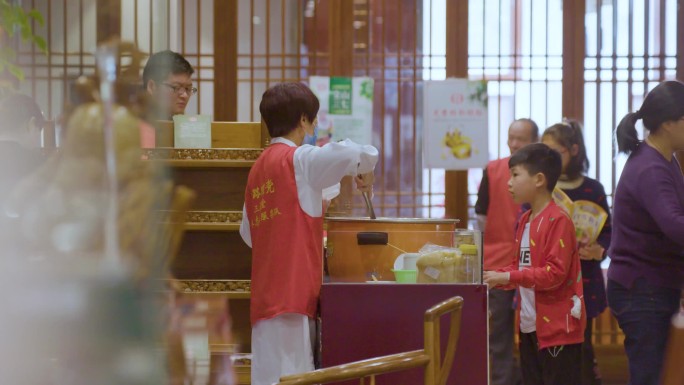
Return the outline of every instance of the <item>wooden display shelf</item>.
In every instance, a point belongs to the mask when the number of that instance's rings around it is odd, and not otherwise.
[[[240,223],[185,223],[185,231],[222,231],[229,232],[239,231],[240,227]]]
[[[151,162],[160,163],[169,167],[176,168],[251,168],[255,161],[243,161],[221,160],[150,160]]]
[[[259,122],[211,122],[211,148],[191,149],[174,147],[174,124],[169,121],[161,121],[156,124],[156,149],[143,149],[142,154],[145,159],[166,169],[175,184],[189,187],[196,192],[197,197],[191,209],[184,218],[175,219],[183,222],[186,233],[170,266],[172,279],[170,284],[178,295],[179,300],[200,304],[204,302],[223,305],[229,314],[232,335],[228,339],[217,338],[209,341],[210,367],[209,380],[211,384],[222,373],[230,359],[233,344],[245,352],[251,351],[250,295],[251,250],[242,240],[238,232],[241,221],[247,182],[250,170],[270,141],[266,127]],[[238,384],[250,384],[250,362],[237,360],[234,364]],[[210,322],[206,329],[211,337],[214,328]]]
[[[251,280],[174,280],[174,286],[178,292],[185,294],[219,294],[230,299],[249,299],[251,295],[250,289],[251,285]]]
[[[190,211],[186,214],[185,225],[185,231],[239,231],[241,221],[242,221],[242,211]]]
[[[233,367],[236,375],[237,385],[247,385],[251,384],[251,365],[235,365]]]
[[[260,148],[223,148],[201,149],[163,148],[155,148],[151,149],[143,149],[143,157],[149,161],[162,163],[174,168],[247,168],[251,167],[259,156],[264,150]]]

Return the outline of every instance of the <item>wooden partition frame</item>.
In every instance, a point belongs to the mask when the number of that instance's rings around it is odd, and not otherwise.
[[[447,46],[446,59],[446,71],[447,77],[468,78],[468,0],[447,1],[447,19],[452,21],[447,23],[446,40]],[[460,219],[459,227],[467,227],[468,221],[468,171],[445,171],[445,217]]]

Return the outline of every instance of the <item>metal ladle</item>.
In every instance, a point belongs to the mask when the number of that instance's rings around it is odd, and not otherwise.
[[[377,218],[374,211],[373,207],[372,202],[367,192],[363,191],[362,194],[364,198],[369,215],[370,219],[375,219]]]

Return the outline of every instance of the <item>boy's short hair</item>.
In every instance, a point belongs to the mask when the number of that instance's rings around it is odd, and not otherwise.
[[[300,119],[304,116],[312,122],[316,118],[320,106],[317,98],[307,86],[301,83],[280,83],[266,90],[263,94],[259,109],[271,137],[278,137],[286,135],[292,131],[298,126]]]
[[[543,143],[534,143],[525,146],[512,155],[509,161],[509,168],[520,166],[526,169],[530,175],[541,173],[545,176],[547,183],[547,191],[552,192],[561,174],[562,167],[562,163],[560,154]]]
[[[143,71],[143,87],[147,87],[148,82],[151,80],[158,82],[165,80],[170,74],[186,74],[191,75],[195,72],[192,66],[181,54],[169,50],[165,50],[156,53],[149,57]]]

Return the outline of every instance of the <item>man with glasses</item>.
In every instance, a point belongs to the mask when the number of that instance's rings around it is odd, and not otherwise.
[[[171,120],[174,115],[183,114],[191,96],[195,94],[197,90],[193,85],[191,77],[194,72],[194,70],[190,63],[181,55],[168,49],[154,54],[149,58],[143,71],[143,86],[153,99],[155,118],[161,120]]]

